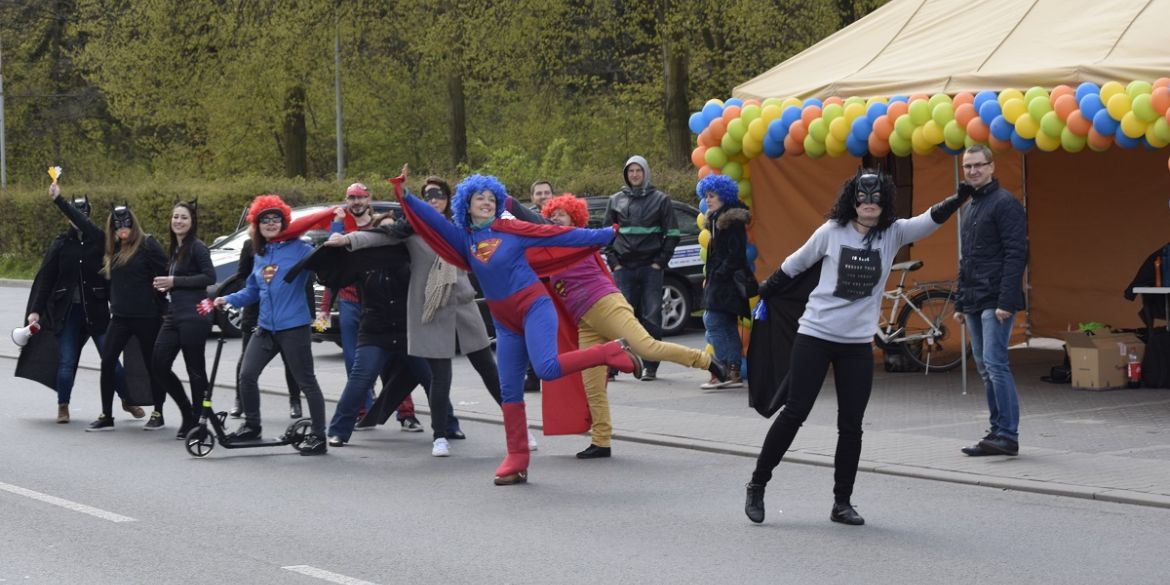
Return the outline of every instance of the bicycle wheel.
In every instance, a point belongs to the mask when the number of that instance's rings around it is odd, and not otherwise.
[[[943,290],[926,290],[912,297],[911,302],[899,312],[898,323],[906,340],[901,343],[903,354],[929,372],[943,372],[951,370],[958,366],[963,356],[958,325],[951,318],[954,312],[954,293]],[[922,312],[915,311],[915,306]]]

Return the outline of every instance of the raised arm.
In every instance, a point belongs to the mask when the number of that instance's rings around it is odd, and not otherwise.
[[[536,224],[553,224],[551,220],[521,204],[509,195],[505,200],[505,210],[512,214],[518,220]]]
[[[611,226],[603,228],[568,228],[563,232],[559,234],[540,237],[524,237],[521,241],[525,247],[580,247],[603,246],[612,241],[616,232]]]
[[[67,218],[71,222],[78,228],[87,240],[96,241],[103,241],[105,237],[104,231],[91,221],[91,219],[60,196],[59,189],[51,190],[53,194],[53,203]]]

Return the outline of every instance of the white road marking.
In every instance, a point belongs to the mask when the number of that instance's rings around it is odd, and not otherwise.
[[[0,482],[0,490],[26,497],[74,511],[90,515],[105,520],[113,522],[132,522],[136,519],[57,497],[49,495],[6,483]]]
[[[283,566],[282,569],[312,577],[325,581],[342,585],[378,585],[374,583],[354,578],[306,565]]]

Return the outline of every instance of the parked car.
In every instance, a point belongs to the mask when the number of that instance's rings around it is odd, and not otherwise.
[[[674,335],[683,332],[690,323],[692,316],[701,306],[702,295],[703,263],[699,255],[697,217],[699,210],[676,200],[674,206],[677,222],[682,236],[664,275],[663,310],[663,335]],[[240,226],[234,233],[217,237],[209,247],[212,262],[215,268],[217,284],[212,287],[214,296],[222,296],[234,292],[243,286],[242,282],[228,281],[235,275],[242,246],[248,236],[248,227],[241,215]],[[608,200],[605,196],[585,197],[590,214],[589,227],[600,227]],[[330,327],[321,332],[313,331],[313,340],[317,342],[328,341],[340,344],[339,315],[335,306],[331,316]],[[232,308],[218,324],[228,337],[239,337],[240,313]],[[309,230],[301,238],[315,246],[328,239],[328,230]],[[376,213],[400,213],[398,202],[374,201],[371,205]],[[494,338],[494,326],[481,292],[477,300],[490,337]],[[293,219],[324,209],[326,206],[309,206],[292,209]],[[319,306],[325,289],[314,283],[315,306]],[[478,292],[480,287],[472,274],[471,280]]]

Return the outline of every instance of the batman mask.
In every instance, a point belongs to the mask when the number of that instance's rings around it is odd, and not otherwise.
[[[87,196],[83,198],[77,198],[73,199],[72,204],[73,207],[84,214],[88,218],[91,214],[91,207],[88,200]]]
[[[881,204],[881,180],[879,175],[871,173],[866,173],[858,176],[856,183],[856,196],[855,205],[868,204]]]
[[[133,227],[133,220],[128,205],[123,205],[112,208],[112,222],[114,230],[128,229]]]

